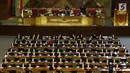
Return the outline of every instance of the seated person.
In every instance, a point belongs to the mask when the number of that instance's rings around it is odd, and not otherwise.
[[[65,9],[65,15],[70,16],[70,12],[71,10],[69,6],[66,6]]]
[[[86,14],[86,7],[84,6],[82,6],[80,7],[81,13]]]

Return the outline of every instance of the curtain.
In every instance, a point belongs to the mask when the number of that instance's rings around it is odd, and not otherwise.
[[[23,6],[23,0],[20,0],[20,14],[22,14]]]

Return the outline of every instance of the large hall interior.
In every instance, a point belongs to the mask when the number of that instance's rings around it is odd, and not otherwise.
[[[130,73],[130,18],[129,20],[130,14],[130,0],[2,0],[0,3],[0,73]]]

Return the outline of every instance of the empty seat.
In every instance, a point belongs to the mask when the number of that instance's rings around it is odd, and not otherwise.
[[[86,73],[92,73],[92,71],[86,71]]]
[[[25,73],[32,73],[32,71],[30,70],[26,70]]]
[[[63,73],[63,71],[57,70],[56,73]]]
[[[77,73],[77,71],[71,71],[71,73]]]
[[[118,71],[115,73],[122,73],[122,71]]]
[[[10,70],[9,73],[16,73],[16,70]]]
[[[41,70],[40,73],[47,73],[47,71],[45,70]]]
[[[107,73],[107,71],[101,71],[101,73]]]

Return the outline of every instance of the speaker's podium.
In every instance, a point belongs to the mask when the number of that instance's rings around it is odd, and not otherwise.
[[[114,26],[128,26],[128,13],[126,9],[125,3],[123,4],[124,3],[119,3],[119,9],[115,9],[114,12]],[[124,4],[124,8],[123,6]],[[121,7],[123,8],[120,8]]]

